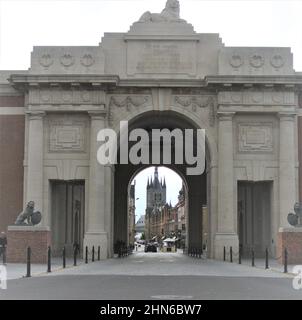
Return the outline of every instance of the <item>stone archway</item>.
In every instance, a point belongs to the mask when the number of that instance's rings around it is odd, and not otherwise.
[[[188,221],[187,244],[188,248],[202,248],[203,243],[202,234],[202,205],[209,205],[210,198],[209,185],[207,181],[209,178],[209,172],[207,169],[210,165],[210,161],[208,149],[208,144],[206,144],[206,169],[203,174],[190,176],[186,175],[186,164],[172,164],[168,165],[162,163],[158,165],[163,165],[173,170],[181,176],[185,184],[187,191],[188,207]],[[127,217],[128,211],[127,205],[128,197],[128,189],[129,183],[136,174],[150,165],[116,164],[114,172],[114,227],[113,246],[118,240],[127,243],[127,225],[128,221]],[[158,129],[167,128],[171,130],[176,128],[185,129],[198,129],[197,125],[187,118],[172,111],[150,111],[133,118],[129,123],[129,131],[134,128],[153,129]]]

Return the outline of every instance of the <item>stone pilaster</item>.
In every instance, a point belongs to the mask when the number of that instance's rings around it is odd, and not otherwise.
[[[223,257],[223,249],[224,245],[229,251],[229,247],[232,246],[234,252],[238,252],[238,237],[235,225],[236,225],[236,214],[234,204],[236,189],[234,186],[233,151],[233,120],[234,112],[225,112],[223,113],[218,113],[219,118],[218,129],[218,152],[219,156],[218,161],[218,204],[217,227],[217,231],[215,237],[215,258],[220,259]]]
[[[98,163],[97,158],[97,152],[99,145],[97,141],[97,136],[99,131],[105,128],[106,123],[106,119],[104,111],[99,112],[93,112],[89,113],[91,118],[90,135],[90,163],[89,180],[88,184],[89,188],[88,207],[88,214],[86,218],[86,230],[84,240],[84,246],[88,246],[89,252],[94,245],[96,251],[99,245],[101,249],[101,258],[107,258],[108,244],[107,233],[105,223],[105,204],[106,188],[108,187],[105,183],[105,174],[106,170],[104,166]]]
[[[296,188],[295,161],[295,114],[283,113],[279,113],[280,123],[280,135],[279,158],[279,190],[280,212],[280,220],[279,227],[288,227],[287,216],[289,212],[293,212],[294,203],[296,202],[296,195],[297,197]]]
[[[43,118],[45,114],[44,112],[29,112],[28,115],[28,156],[27,161],[28,165],[27,172],[26,199],[26,203],[31,200],[35,202],[35,209],[41,211],[43,216],[43,143],[44,139],[43,130]],[[42,219],[42,226],[44,224],[43,221],[46,219]]]

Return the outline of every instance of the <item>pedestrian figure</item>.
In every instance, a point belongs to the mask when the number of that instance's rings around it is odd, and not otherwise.
[[[0,256],[1,256],[5,253],[5,249],[7,245],[7,240],[5,232],[1,232],[0,235]]]

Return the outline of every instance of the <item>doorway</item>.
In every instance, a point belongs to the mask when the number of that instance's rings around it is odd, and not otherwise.
[[[76,245],[81,253],[83,248],[84,229],[85,207],[85,182],[81,180],[76,181],[51,181],[51,190],[52,194],[51,209],[52,214],[51,219],[52,241],[52,250],[54,255],[61,255],[63,247],[65,246],[66,252],[67,255],[71,256]]]
[[[271,198],[272,182],[238,182],[238,223],[239,243],[243,256],[248,256],[251,254],[251,250],[254,249],[255,255],[258,257],[264,257],[266,248],[270,249],[271,243]]]

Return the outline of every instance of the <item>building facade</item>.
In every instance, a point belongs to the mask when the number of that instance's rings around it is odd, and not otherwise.
[[[136,233],[145,233],[145,215],[141,215],[137,222],[136,221],[135,229]]]
[[[186,165],[174,164],[169,166],[180,174],[184,181],[188,208],[187,239],[188,247],[203,247],[201,208],[207,205],[207,245],[210,256],[221,260],[224,246],[232,246],[235,253],[240,246],[247,251],[253,246],[260,252],[267,246],[274,255],[278,246],[278,235],[288,228],[287,214],[293,210],[294,203],[298,200],[302,175],[298,161],[301,156],[301,125],[299,103],[301,99],[302,74],[293,70],[293,56],[289,47],[229,47],[224,45],[218,34],[197,33],[193,26],[180,18],[178,1],[169,0],[163,12],[158,14],[145,13],[126,33],[105,33],[100,45],[72,47],[34,47],[29,70],[0,71],[0,230],[6,230],[29,200],[33,200],[43,215],[41,225],[50,229],[54,250],[61,250],[63,245],[70,245],[79,240],[82,246],[102,246],[102,258],[112,257],[114,245],[117,241],[128,242],[128,202],[129,180],[146,165],[100,165],[97,160],[98,143],[97,133],[107,127],[119,132],[120,121],[127,120],[130,128],[203,128],[206,133],[206,171],[200,176],[188,176],[185,172]]]
[[[129,217],[128,224],[128,231],[129,233],[128,244],[134,246],[135,238],[135,232],[136,234],[135,227],[135,184],[135,180],[134,183],[130,185],[130,194],[129,198],[128,211],[129,214],[128,219]]]
[[[145,222],[146,236],[146,240],[150,240],[157,236],[157,235],[161,234],[162,221],[161,216],[164,209],[166,205],[166,185],[165,181],[159,181],[158,171],[158,167],[155,167],[154,172],[154,177],[147,181],[146,192],[146,201]]]
[[[188,214],[185,199],[185,190],[184,185],[179,192],[178,201],[175,206],[167,203],[161,203],[158,206],[154,200],[146,203],[150,205],[146,210],[146,230],[148,235],[147,240],[155,240],[161,243],[166,238],[173,238],[178,241],[177,246],[182,248],[186,248],[187,230],[186,223]],[[163,190],[158,186],[153,193],[159,193]],[[151,186],[153,185],[148,182],[147,187],[147,194]],[[155,176],[157,172],[157,168],[155,168]]]

